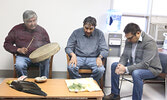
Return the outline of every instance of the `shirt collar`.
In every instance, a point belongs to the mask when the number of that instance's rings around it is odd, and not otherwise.
[[[142,30],[138,41],[142,42]]]

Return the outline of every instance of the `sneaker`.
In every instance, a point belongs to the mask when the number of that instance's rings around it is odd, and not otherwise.
[[[104,100],[120,100],[120,95],[116,95],[112,93],[110,95],[104,96]]]

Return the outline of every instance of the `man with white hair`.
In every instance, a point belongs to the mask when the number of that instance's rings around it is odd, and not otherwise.
[[[17,72],[17,76],[19,77],[23,76],[27,76],[27,71],[28,65],[34,64],[34,62],[33,64],[29,58],[29,55],[35,50],[40,47],[51,42],[50,41],[48,34],[45,29],[38,25],[37,24],[37,15],[34,11],[30,10],[26,10],[23,14],[23,19],[24,23],[22,23],[13,27],[8,34],[9,35],[5,38],[4,47],[7,51],[11,53],[16,55],[16,59],[15,68]],[[47,59],[38,63],[35,63],[35,65],[39,65],[40,69],[40,76],[44,76],[48,77],[49,69],[49,59]]]

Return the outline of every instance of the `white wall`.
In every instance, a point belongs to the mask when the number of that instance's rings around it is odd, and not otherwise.
[[[13,62],[12,55],[3,48],[3,43],[7,35],[11,28],[15,25],[23,22],[22,19],[22,14],[25,10],[29,9],[33,10],[37,13],[38,17],[38,24],[45,28],[47,31],[49,35],[52,42],[56,42],[60,44],[61,50],[54,56],[53,67],[53,71],[66,71],[67,66],[66,65],[66,57],[64,49],[66,45],[67,41],[73,30],[77,28],[82,27],[84,18],[90,15],[95,17],[97,20],[97,28],[104,30],[105,24],[106,11],[110,8],[110,0],[0,0],[0,23],[1,21],[0,28],[0,35],[1,33],[0,40],[0,53],[1,51],[0,58],[0,70],[6,70],[13,69]]]

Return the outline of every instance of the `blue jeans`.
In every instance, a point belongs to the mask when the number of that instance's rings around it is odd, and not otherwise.
[[[103,65],[100,67],[97,66],[96,62],[96,58],[88,57],[77,57],[77,64],[76,68],[75,65],[71,66],[71,65],[68,66],[68,70],[70,77],[70,78],[74,79],[79,78],[81,78],[81,76],[78,71],[81,66],[86,66],[91,69],[92,69],[92,73],[90,77],[91,77],[99,83],[99,79],[102,77],[105,70],[104,66]]]
[[[15,67],[18,77],[23,76],[23,75],[27,76],[27,70],[28,66],[34,64],[32,65],[39,66],[39,68],[40,70],[39,69],[40,73],[39,71],[40,76],[46,76],[48,79],[49,73],[49,61],[51,60],[47,59],[38,63],[32,63],[30,59],[28,57],[22,56],[16,56],[16,60]]]
[[[132,72],[133,84],[133,89],[132,100],[140,100],[142,99],[143,89],[143,80],[145,79],[154,78],[157,76],[154,76],[152,72],[150,70],[144,69],[137,69]],[[117,66],[118,62],[116,62],[112,64],[111,67],[111,86],[112,84],[111,91],[112,93],[118,95],[120,94],[119,83],[119,79],[120,75],[117,75],[115,72],[115,70]]]

